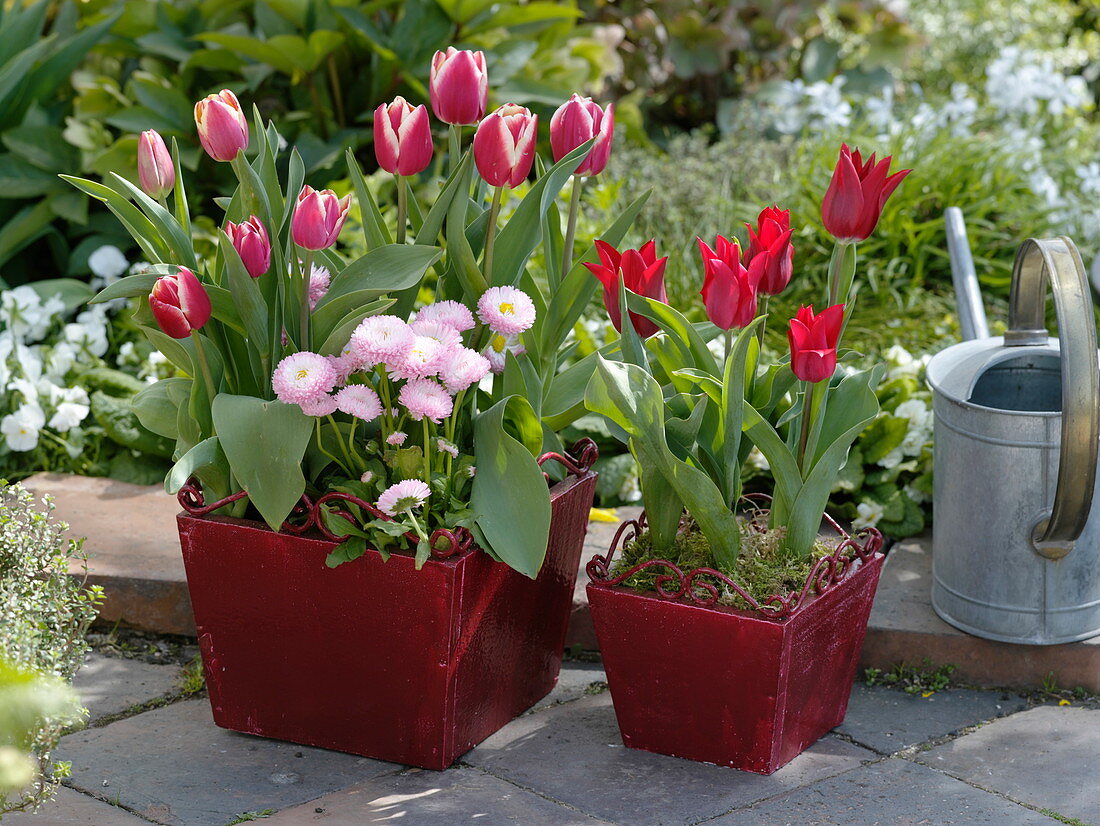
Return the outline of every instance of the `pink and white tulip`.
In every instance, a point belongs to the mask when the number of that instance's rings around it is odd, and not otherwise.
[[[180,266],[177,273],[163,276],[156,281],[149,296],[150,308],[158,324],[164,333],[173,338],[179,339],[186,338],[191,332],[202,328],[211,316],[212,306],[209,296],[199,280],[191,270]]]
[[[515,188],[528,178],[535,156],[537,137],[537,117],[526,108],[513,104],[505,104],[486,117],[478,126],[473,143],[474,159],[480,174],[491,186]]]
[[[374,148],[379,166],[389,173],[404,176],[415,175],[421,172],[430,164],[434,150],[427,108],[422,105],[414,107],[399,95],[391,104],[382,104],[375,110],[374,125]]]
[[[446,52],[437,51],[433,57],[429,80],[429,90],[432,109],[439,120],[452,125],[468,125],[476,123],[482,118],[487,110],[488,96],[488,81],[484,53],[480,51],[458,50],[449,46]]]
[[[238,152],[247,148],[249,141],[249,131],[247,121],[238,100],[232,91],[224,89],[218,93],[209,95],[195,104],[194,116],[200,141],[207,154],[216,161],[225,162],[232,161]]]
[[[159,199],[166,197],[173,188],[175,181],[175,172],[172,159],[160,134],[154,130],[148,130],[140,134],[138,149],[138,168],[139,182],[143,191],[152,198]]]
[[[291,232],[294,242],[303,249],[318,250],[329,248],[335,242],[342,228],[350,207],[350,195],[340,198],[330,189],[318,191],[307,185],[302,188],[298,197],[291,223]]]
[[[609,159],[614,131],[614,104],[609,104],[604,110],[589,97],[573,94],[567,102],[557,109],[550,122],[550,138],[554,161],[558,162],[569,153],[589,140],[596,139],[588,154],[576,171],[578,175],[596,176],[605,169]]]
[[[271,255],[271,246],[266,229],[258,217],[253,214],[248,220],[237,224],[227,220],[225,231],[242,260],[246,270],[252,278],[257,278],[265,274],[270,267]]]

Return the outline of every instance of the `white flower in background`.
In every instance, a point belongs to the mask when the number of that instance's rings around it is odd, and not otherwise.
[[[102,280],[102,285],[106,286],[121,277],[130,267],[130,263],[118,247],[111,245],[105,245],[96,249],[89,255],[88,262],[89,269],[96,278]]]
[[[25,285],[0,293],[0,313],[11,334],[26,341],[38,341],[46,334],[53,323],[64,310],[64,303],[55,295],[43,303],[36,290],[29,286]]]
[[[900,371],[906,371],[910,370],[915,361],[911,353],[905,348],[900,345],[895,344],[888,349],[884,355],[889,366]]]
[[[900,446],[887,453],[876,464],[885,469],[893,469],[905,458]]]
[[[641,499],[641,493],[639,477],[632,469],[627,475],[623,482],[618,493],[619,500],[623,502],[633,502]]]
[[[90,404],[87,391],[80,387],[65,387],[53,386],[50,393],[55,412],[49,420],[49,427],[60,432],[65,432],[79,425],[88,415],[90,411]]]
[[[903,492],[915,503],[919,505],[929,501],[931,497],[924,492],[910,485],[906,485],[903,489]]]
[[[893,414],[898,417],[908,419],[911,427],[918,428],[928,427],[932,419],[932,411],[922,399],[911,398],[898,405]]]
[[[758,470],[763,471],[770,471],[770,464],[765,456],[755,444],[750,451],[746,460],[749,465]]]
[[[1078,182],[1079,189],[1083,195],[1092,196],[1100,199],[1100,162],[1095,161],[1085,165],[1078,166],[1075,172]]]
[[[26,403],[16,410],[0,419],[0,433],[5,437],[8,448],[15,452],[23,452],[32,450],[37,446],[39,438],[39,432],[45,424],[45,416],[40,406],[35,403]]]
[[[885,510],[883,506],[872,500],[865,500],[857,505],[857,511],[858,515],[852,522],[852,528],[856,530],[871,527],[876,527],[878,523],[885,516]]]
[[[951,126],[951,131],[955,136],[962,137],[969,135],[976,118],[979,106],[978,101],[970,95],[969,87],[964,83],[957,82],[952,85],[951,92],[951,99],[941,106],[941,113],[945,122]]]
[[[51,382],[62,383],[65,377],[73,367],[79,354],[76,348],[70,342],[62,341],[52,347],[46,361],[45,370],[45,375]]]
[[[109,345],[108,334],[107,309],[102,305],[93,305],[77,316],[74,322],[65,325],[63,333],[66,340],[81,349],[85,349],[94,356],[101,357],[106,353]]]

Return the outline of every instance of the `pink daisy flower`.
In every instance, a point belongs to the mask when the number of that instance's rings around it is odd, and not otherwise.
[[[494,332],[507,336],[515,336],[530,328],[534,323],[536,315],[534,304],[528,295],[515,287],[508,286],[490,287],[480,298],[477,307],[478,318]]]
[[[504,372],[508,352],[518,357],[526,352],[524,346],[515,338],[506,337],[500,334],[495,334],[490,339],[489,345],[484,354],[490,366],[492,372],[498,374]]]
[[[368,470],[364,471],[360,478],[361,483],[365,484],[369,484],[374,478],[374,471]]]
[[[475,321],[470,309],[460,302],[451,300],[444,300],[435,302],[420,309],[416,315],[415,322],[436,322],[444,324],[460,332],[472,329],[475,325]]]
[[[329,394],[326,394],[314,400],[306,401],[299,403],[303,413],[309,416],[320,417],[328,416],[337,411],[337,402],[335,396]]]
[[[423,321],[416,318],[410,325],[417,336],[421,336],[437,340],[447,351],[462,347],[462,337],[460,332],[454,328],[439,321]]]
[[[382,411],[382,403],[377,393],[373,388],[359,384],[353,384],[345,387],[336,393],[335,398],[339,410],[358,419],[369,422],[379,417]]]
[[[399,359],[387,360],[386,365],[389,369],[390,379],[421,379],[436,375],[441,363],[447,352],[443,346],[438,340],[425,336],[415,335],[412,347]]]
[[[362,368],[404,359],[414,345],[415,335],[407,323],[395,316],[389,315],[370,316],[363,320],[353,333],[348,346]]]
[[[454,458],[458,458],[459,452],[457,446],[443,438],[438,438],[436,441],[436,447],[439,452],[449,454]]]
[[[402,446],[408,438],[406,433],[399,431],[395,431],[385,438],[388,445],[398,447]]]
[[[400,403],[406,408],[413,419],[419,421],[426,419],[436,423],[451,414],[453,407],[453,399],[441,385],[429,379],[415,379],[406,383],[401,389],[399,396]]]
[[[450,393],[455,394],[481,381],[490,372],[490,362],[483,356],[475,351],[463,347],[453,353],[440,369],[439,375],[447,389]]]
[[[312,265],[311,270],[308,289],[310,310],[312,311],[327,292],[330,286],[331,277],[328,269],[322,266]]]
[[[379,497],[377,505],[380,510],[391,517],[423,506],[431,492],[428,484],[418,479],[410,479],[396,483],[385,490]]]
[[[278,399],[286,403],[301,404],[307,402],[317,402],[335,387],[338,377],[336,371],[325,356],[306,351],[284,357],[274,371],[272,377],[272,387]]]

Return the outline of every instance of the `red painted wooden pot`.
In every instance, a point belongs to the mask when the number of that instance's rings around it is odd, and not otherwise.
[[[878,532],[845,543],[814,569],[801,593],[771,598],[753,611],[717,606],[715,582],[733,583],[708,569],[684,572],[667,562],[668,577],[656,583],[661,592],[642,592],[618,584],[634,571],[612,577],[607,569],[623,529],[639,531],[638,523],[624,523],[607,557],[596,556],[588,565],[591,582],[586,591],[623,743],[629,747],[770,775],[843,721],[883,560]]]
[[[575,472],[551,488],[552,520],[546,559],[538,578],[533,581],[472,547],[446,559],[429,559],[418,572],[411,555],[395,554],[385,563],[375,550],[331,570],[324,562],[335,543],[318,535],[279,534],[252,520],[179,514],[178,528],[213,715],[218,726],[246,733],[349,752],[383,760],[440,770],[547,694],[558,678],[575,581],[596,480],[591,457],[572,467]]]

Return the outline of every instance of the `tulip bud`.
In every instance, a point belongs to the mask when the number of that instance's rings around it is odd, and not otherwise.
[[[215,160],[225,162],[232,161],[239,151],[247,148],[249,141],[249,131],[247,121],[236,96],[229,90],[223,90],[215,95],[209,95],[195,104],[194,115],[201,144],[209,156]]]
[[[337,239],[350,208],[350,195],[340,198],[331,190],[327,189],[319,192],[307,185],[302,188],[298,197],[291,223],[292,240],[300,247],[311,250],[320,250],[331,246]]]
[[[429,80],[429,90],[432,109],[439,121],[454,125],[468,125],[476,123],[482,118],[487,110],[488,94],[488,82],[484,54],[480,51],[458,50],[449,46],[446,52],[437,51],[433,57]]]
[[[609,103],[605,111],[590,98],[574,94],[567,102],[557,109],[550,122],[550,137],[554,161],[558,162],[569,153],[594,137],[595,141],[588,154],[576,171],[578,175],[598,175],[606,167],[610,154],[614,129],[614,105]]]
[[[812,306],[803,306],[789,323],[788,337],[791,355],[791,370],[798,379],[814,383],[831,378],[836,369],[837,355],[837,346],[844,320],[844,305],[838,304],[830,307],[815,316]]]
[[[596,240],[595,244],[601,264],[584,263],[586,267],[599,279],[604,289],[604,303],[615,329],[621,332],[622,315],[619,301],[620,281],[624,282],[627,290],[667,304],[667,296],[664,281],[664,273],[668,258],[656,258],[655,241],[651,240],[638,250],[627,250],[620,254],[614,247],[601,240]],[[629,317],[639,336],[647,338],[658,331],[660,327],[645,317],[630,311]]]
[[[374,124],[374,148],[379,166],[391,174],[406,176],[421,173],[431,162],[434,149],[427,109],[422,105],[414,107],[399,96],[392,103],[380,105],[375,111]]]
[[[780,210],[776,205],[760,211],[756,229],[746,223],[750,241],[745,260],[751,270],[759,273],[759,290],[768,295],[777,295],[787,287],[793,272],[793,246],[791,242],[790,215],[789,210]]]
[[[704,265],[704,282],[701,293],[709,320],[724,331],[734,327],[743,328],[749,325],[757,315],[757,292],[760,274],[742,265],[740,246],[736,240],[729,240],[719,235],[716,239],[716,250],[712,249],[701,240],[697,239]]]
[[[888,174],[892,159],[888,156],[877,163],[874,154],[864,163],[859,151],[852,152],[847,145],[842,145],[840,155],[822,205],[822,217],[826,230],[839,241],[849,243],[866,239],[874,230],[879,220],[882,209],[891,194],[911,170],[902,170],[892,175]]]
[[[473,143],[474,158],[480,175],[491,185],[496,187],[505,186],[513,188],[525,181],[530,172],[535,155],[537,136],[537,117],[526,108],[513,104],[505,104],[486,117],[478,126]]]
[[[266,229],[261,221],[254,215],[246,221],[236,224],[227,220],[225,231],[241,258],[246,270],[252,278],[257,278],[266,273],[270,267],[271,247]]]
[[[140,186],[146,194],[155,199],[164,199],[173,188],[175,181],[175,172],[172,159],[161,136],[153,129],[141,133],[138,146],[138,173]]]
[[[149,297],[150,308],[162,331],[173,338],[180,339],[185,338],[194,330],[201,329],[209,319],[212,311],[210,298],[199,280],[191,270],[180,266],[177,273],[161,277],[155,282]]]

